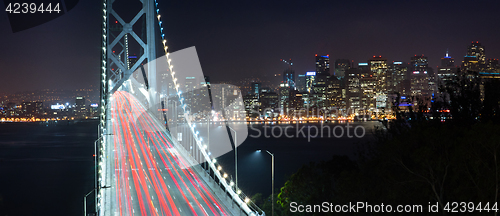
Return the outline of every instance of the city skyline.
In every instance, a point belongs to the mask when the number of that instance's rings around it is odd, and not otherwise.
[[[486,58],[500,58],[500,46],[495,37],[497,29],[491,27],[500,20],[495,16],[494,9],[500,3],[492,1],[475,1],[475,5],[482,8],[483,12],[474,19],[461,15],[467,13],[469,2],[457,2],[447,1],[437,2],[424,1],[415,4],[392,1],[384,1],[379,4],[358,2],[332,2],[320,4],[295,1],[286,3],[278,2],[258,4],[227,2],[225,4],[201,3],[189,6],[184,3],[174,2],[158,6],[167,14],[178,19],[165,19],[165,24],[169,30],[166,34],[169,41],[171,52],[191,46],[196,46],[204,73],[215,81],[223,81],[241,79],[250,74],[261,75],[279,73],[286,67],[279,59],[293,59],[296,74],[315,70],[309,63],[314,60],[313,54],[330,55],[330,59],[349,59],[357,63],[366,61],[368,57],[381,55],[393,61],[409,62],[411,56],[424,54],[429,60],[429,65],[435,68],[446,51],[459,62],[464,54],[470,41],[480,41],[486,48]],[[98,80],[98,56],[99,26],[98,16],[87,16],[88,13],[98,12],[100,5],[82,1],[74,9],[63,16],[40,26],[16,33],[4,30],[0,35],[1,40],[9,42],[0,57],[11,61],[1,61],[4,78],[11,81],[0,86],[0,93],[12,93],[25,90],[45,89],[54,86],[81,88],[92,84],[96,85]],[[9,24],[5,14],[0,17],[0,28],[9,30]],[[475,26],[469,30],[464,26]],[[226,17],[233,17],[230,22]],[[28,60],[30,64],[23,64]]]
[[[372,83],[379,87],[380,94],[386,95],[396,92],[404,96],[423,96],[427,97],[437,92],[438,88],[451,78],[445,76],[456,76],[460,70],[487,73],[497,79],[498,73],[498,59],[486,58],[484,46],[478,41],[471,41],[462,62],[458,59],[455,65],[455,59],[447,52],[441,59],[441,63],[435,70],[428,65],[429,58],[424,55],[413,55],[409,61],[392,61],[382,56],[373,56],[366,61],[357,63],[348,59],[330,59],[329,55],[321,55],[315,54],[316,62],[315,71],[301,72],[295,71],[292,62],[283,60],[288,66],[280,73],[274,73],[274,79],[260,79],[256,77],[244,77],[236,80],[218,81],[211,82],[215,84],[224,83],[238,86],[243,95],[259,95],[261,90],[265,87],[265,92],[274,92],[280,94],[280,109],[284,108],[283,101],[289,100],[293,91],[298,93],[319,94],[322,99],[343,101],[341,105],[336,103],[333,106],[340,107],[350,106],[349,98],[351,93],[361,91],[355,86],[357,82],[363,82],[362,76],[372,76],[376,79],[370,82],[364,78],[364,82]],[[64,102],[57,98],[46,100],[53,97],[54,91],[59,92],[68,91],[74,93],[73,97],[83,95],[77,91],[95,91],[91,94],[85,92],[88,102],[96,101],[98,89],[92,86],[87,89],[65,90],[49,89],[17,92],[13,94],[1,95],[4,99],[0,100],[0,104],[28,102]],[[186,86],[195,87],[200,81],[187,81],[195,77],[186,77]],[[335,91],[336,99],[331,99],[333,92],[327,91]],[[356,107],[367,107],[367,104],[360,106],[358,101]],[[335,79],[335,84],[330,82],[330,78]],[[286,87],[287,92],[282,92],[282,87]],[[206,81],[210,83],[210,78],[205,76]],[[322,104],[321,99],[314,104]],[[378,103],[377,107],[387,107]],[[324,105],[319,106],[329,107],[333,105]],[[340,90],[344,91],[340,97]],[[45,103],[45,107],[52,105]],[[253,86],[258,83],[258,87]],[[304,101],[305,104],[311,103]]]

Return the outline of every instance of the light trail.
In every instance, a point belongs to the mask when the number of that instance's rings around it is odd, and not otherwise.
[[[180,155],[163,132],[164,126],[157,124],[142,105],[130,93],[118,91],[114,93],[111,105],[112,128],[114,136],[114,164],[115,168],[113,193],[115,197],[113,205],[114,212],[119,215],[229,215],[227,211],[206,184],[188,164],[187,160]]]

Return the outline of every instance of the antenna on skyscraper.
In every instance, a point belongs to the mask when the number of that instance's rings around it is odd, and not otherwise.
[[[284,59],[280,59],[280,60],[288,65],[289,65],[290,70],[291,69],[293,65],[293,64],[291,57],[288,61]]]

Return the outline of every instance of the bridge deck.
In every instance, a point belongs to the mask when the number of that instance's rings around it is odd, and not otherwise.
[[[108,172],[112,172],[108,176],[112,176],[111,187],[105,190],[104,197],[106,201],[104,209],[110,211],[105,215],[236,215],[237,209],[229,206],[230,200],[226,200],[225,194],[212,182],[211,186],[208,177],[201,175],[202,169],[192,167],[192,161],[169,140],[161,126],[149,115],[141,104],[129,93],[118,91],[114,95],[110,105],[111,109],[111,120],[107,130],[113,133],[112,138],[107,146]]]

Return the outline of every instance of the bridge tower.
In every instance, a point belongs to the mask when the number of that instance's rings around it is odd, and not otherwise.
[[[102,206],[107,202],[103,196],[103,191],[109,187],[112,176],[103,176],[110,173],[108,169],[112,168],[111,160],[106,160],[106,150],[111,134],[107,132],[107,128],[110,124],[109,101],[112,94],[120,88],[127,88],[127,81],[133,72],[148,62],[152,61],[157,58],[156,39],[156,35],[161,34],[163,43],[165,43],[163,29],[157,28],[158,24],[162,24],[158,12],[156,0],[140,0],[141,7],[137,13],[131,15],[130,10],[123,10],[123,8],[130,8],[129,2],[121,0],[102,0],[101,51],[100,88],[100,122],[98,130],[99,134],[95,151],[96,176],[95,185],[96,194],[95,199],[96,207],[95,212],[101,215],[106,206]],[[159,101],[156,92],[156,82],[149,82],[148,91],[150,107]],[[135,41],[136,48],[140,50],[139,54],[134,61],[129,61],[129,41]],[[149,63],[146,77],[156,78],[156,65]],[[133,15],[131,20],[124,19],[124,17],[129,17]]]

